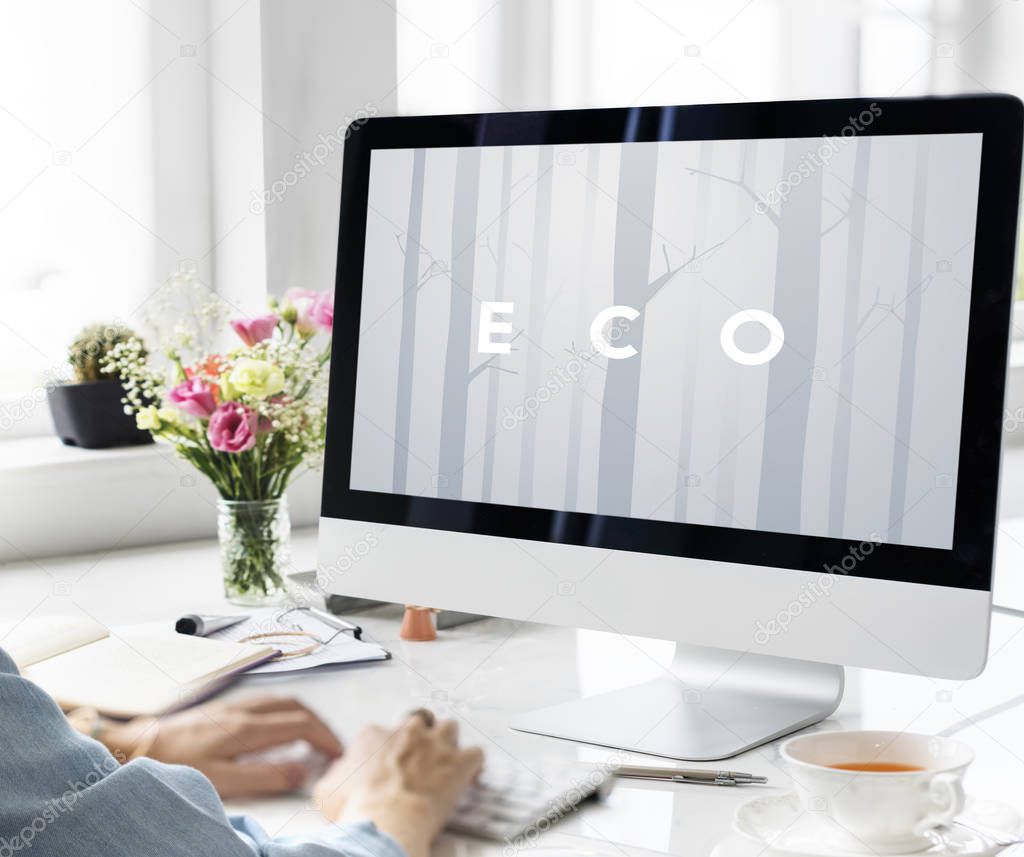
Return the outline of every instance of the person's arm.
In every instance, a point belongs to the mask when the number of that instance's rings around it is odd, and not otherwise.
[[[111,854],[130,854],[140,857],[310,857],[404,857],[401,848],[370,821],[362,820],[334,828],[324,835],[307,841],[269,839],[251,819],[229,819],[214,788],[202,774],[187,767],[140,759],[122,766],[101,744],[74,731],[58,707],[41,689],[19,676],[12,660],[0,649],[0,795],[0,843],[15,853],[31,850],[32,857],[106,857]]]
[[[95,712],[71,712],[69,719],[78,731],[98,740],[120,761],[124,762],[143,755],[158,761],[195,767],[210,780],[223,799],[281,794],[298,789],[307,779],[307,767],[300,762],[273,762],[246,760],[246,757],[301,740],[307,742],[330,761],[341,757],[341,742],[322,719],[306,706],[292,698],[260,696],[235,701],[206,703],[158,718],[138,718],[123,723],[96,716]]]

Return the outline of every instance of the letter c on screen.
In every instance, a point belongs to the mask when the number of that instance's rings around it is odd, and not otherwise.
[[[623,305],[616,305],[607,308],[598,313],[593,320],[590,329],[591,342],[596,352],[610,359],[626,359],[635,355],[639,352],[632,345],[622,346],[615,346],[611,344],[604,338],[603,329],[606,323],[615,318],[623,318],[629,321],[633,321],[639,317],[639,311],[631,307]]]

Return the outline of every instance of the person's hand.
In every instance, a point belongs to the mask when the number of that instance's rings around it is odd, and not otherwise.
[[[331,821],[373,820],[379,829],[396,839],[410,857],[425,857],[433,840],[453,813],[460,799],[482,767],[483,755],[479,748],[459,749],[457,724],[451,720],[435,723],[429,712],[415,712],[397,729],[370,726],[362,730],[347,749],[344,757],[335,763],[315,786],[314,799],[321,812]]]
[[[298,762],[239,762],[237,757],[264,751],[303,739],[330,759],[337,759],[342,753],[341,743],[328,726],[313,712],[294,698],[259,697],[240,701],[209,703],[162,717],[154,724],[152,720],[141,719],[108,727],[98,737],[115,754],[131,755],[132,748],[144,746],[153,738],[145,755],[162,762],[192,766],[206,775],[223,798],[277,794],[297,789],[306,778],[306,766]]]

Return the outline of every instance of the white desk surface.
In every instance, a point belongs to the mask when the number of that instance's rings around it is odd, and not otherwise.
[[[525,761],[551,755],[601,761],[609,752],[509,731],[506,724],[510,714],[582,695],[632,684],[659,675],[672,656],[669,643],[491,619],[443,633],[436,643],[405,643],[398,639],[399,611],[387,607],[355,617],[367,634],[393,652],[388,662],[308,675],[242,678],[229,694],[271,693],[296,695],[320,712],[345,737],[368,721],[389,721],[422,704],[451,711],[460,720],[465,740],[481,744],[487,753]],[[995,615],[989,667],[981,678],[969,682],[941,681],[856,669],[848,670],[846,700],[823,728],[873,728],[933,732],[961,727],[956,736],[974,746],[978,757],[967,778],[969,793],[1024,807],[1024,619]],[[219,572],[215,542],[192,542],[167,546],[13,564],[0,568],[0,626],[34,615],[85,613],[108,625],[157,620],[221,603]],[[654,852],[705,857],[729,834],[731,817],[739,803],[758,795],[784,793],[789,782],[779,763],[776,742],[729,761],[726,766],[769,776],[768,787],[724,788],[620,782],[605,805],[587,806],[542,835],[536,845],[570,845],[578,854],[641,855]],[[307,797],[294,796],[272,800],[232,803],[228,809],[252,813],[274,835],[311,831],[323,824]],[[502,845],[446,835],[434,853],[461,856],[511,854]],[[312,531],[295,534],[295,568],[313,567],[315,538]],[[653,713],[637,710],[638,725]]]

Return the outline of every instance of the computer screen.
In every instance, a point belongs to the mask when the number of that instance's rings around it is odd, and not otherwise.
[[[872,136],[376,149],[370,159],[350,479],[352,490],[944,549],[952,546],[982,142],[980,132]]]

